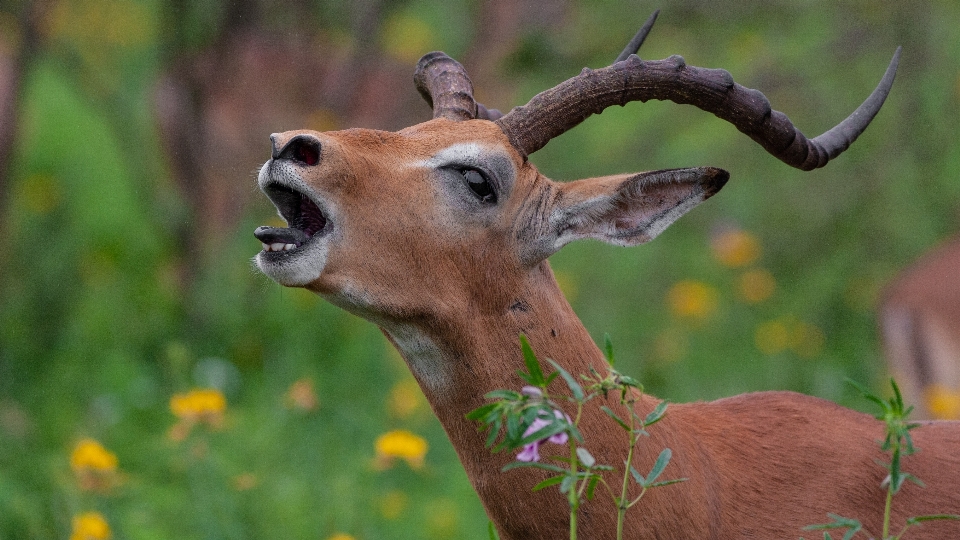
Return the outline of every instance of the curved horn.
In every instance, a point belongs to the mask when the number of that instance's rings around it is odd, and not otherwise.
[[[772,109],[768,100],[761,92],[736,84],[728,71],[687,66],[682,57],[676,56],[657,61],[643,61],[635,55],[602,69],[592,70],[585,68],[579,75],[533,97],[527,105],[515,108],[497,121],[516,149],[526,156],[545,146],[550,140],[577,125],[588,117],[616,104],[622,106],[631,101],[669,100],[679,104],[692,104],[729,122],[779,159],[792,166],[806,171],[821,167],[845,150],[864,130],[879,110],[889,92],[894,80],[901,51],[899,47],[878,86],[862,105],[840,124],[814,139],[808,139],[794,126],[786,115]]]
[[[488,109],[474,100],[473,93],[473,85],[463,65],[442,52],[436,51],[424,55],[418,63],[414,76],[414,82],[420,94],[433,109],[433,118],[444,117],[454,121],[477,119],[497,120],[503,114],[495,109]]]
[[[425,55],[419,60],[414,76],[414,82],[421,95],[433,109],[433,118],[443,117],[456,121],[474,119],[477,115],[477,104],[473,97],[473,87],[464,67],[460,63],[441,52],[435,51]]]
[[[648,35],[657,19],[660,12],[659,9],[654,12],[642,26],[624,49],[616,59],[614,63],[626,60],[631,54],[636,54]]]

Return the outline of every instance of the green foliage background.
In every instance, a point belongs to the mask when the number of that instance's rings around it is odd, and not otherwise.
[[[407,419],[389,415],[386,404],[393,384],[411,377],[375,327],[298,290],[283,290],[252,270],[249,260],[259,248],[250,231],[274,214],[265,199],[243,210],[239,226],[206,254],[187,287],[179,277],[184,229],[192,226],[157,133],[151,102],[158,76],[176,52],[164,46],[171,30],[160,2],[90,1],[48,5],[115,14],[98,24],[73,19],[47,34],[25,77],[20,121],[0,229],[0,539],[68,537],[72,515],[92,509],[105,514],[117,538],[324,538],[341,531],[359,538],[484,538],[487,520],[439,425],[425,406]],[[957,231],[960,194],[960,67],[960,4],[953,0],[878,2],[863,0],[629,2],[601,0],[564,3],[556,31],[520,30],[521,38],[500,67],[512,103],[486,103],[505,110],[587,67],[606,66],[654,8],[663,12],[640,56],[650,59],[681,53],[691,65],[727,68],[742,85],[760,89],[808,135],[818,134],[843,118],[873,89],[897,45],[905,46],[900,71],[890,98],[871,127],[850,151],[823,170],[803,174],[778,162],[729,125],[701,111],[668,103],[632,104],[591,119],[531,157],[548,176],[561,180],[639,170],[706,165],[727,168],[733,178],[721,193],[648,245],[630,250],[592,243],[570,246],[551,260],[578,313],[596,337],[612,334],[621,371],[638,377],[651,393],[674,401],[703,400],[754,390],[790,389],[861,407],[842,379],[847,376],[878,387],[885,375],[875,328],[874,309],[883,284],[922,253]],[[325,1],[299,2],[296,15],[277,9],[277,33],[291,16],[317,25],[331,36],[381,48],[415,41],[457,56],[486,34],[477,21],[480,2],[412,1],[383,6],[408,22],[375,36],[349,35],[350,7]],[[734,285],[740,271],[721,266],[711,255],[710,236],[725,225],[743,228],[758,239],[763,250],[757,265],[770,271],[778,284],[773,298],[755,305],[738,302]],[[177,444],[169,439],[169,396],[194,386],[219,386],[229,399],[225,428]],[[80,491],[69,468],[69,451],[81,437],[94,437],[118,455],[123,481],[107,495]],[[824,337],[815,355],[760,352],[754,340],[758,324],[785,317],[814,325]],[[431,443],[424,470],[372,468],[376,436],[395,427],[416,431]],[[717,292],[716,310],[696,323],[670,315],[666,299],[673,283],[697,279]],[[176,3],[183,47],[205,47],[205,37],[232,5]],[[299,413],[284,406],[284,394],[294,380],[312,379],[322,404],[315,413]],[[268,156],[267,132],[260,154],[234,156],[250,172]],[[399,516],[384,516],[388,498],[404,501]],[[250,489],[236,489],[234,480],[245,473],[258,479]],[[20,4],[0,1],[0,13],[15,13]],[[396,92],[415,93],[412,83]]]

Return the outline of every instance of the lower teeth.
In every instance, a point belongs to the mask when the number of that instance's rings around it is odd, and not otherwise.
[[[273,252],[285,251],[289,251],[297,248],[298,246],[296,244],[290,243],[285,244],[281,243],[276,243],[270,244],[262,243],[262,247],[264,251]]]

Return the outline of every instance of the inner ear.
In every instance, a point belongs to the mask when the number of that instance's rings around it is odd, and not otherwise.
[[[618,245],[629,246],[649,242],[685,213],[720,190],[729,178],[729,173],[720,168],[697,168],[664,170],[627,175],[620,175],[581,180],[565,184],[560,188],[562,193],[551,213],[552,251],[556,251],[569,242],[582,238],[592,238]]]

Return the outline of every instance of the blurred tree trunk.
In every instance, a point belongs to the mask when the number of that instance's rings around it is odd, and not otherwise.
[[[241,0],[232,4],[215,28],[204,27],[203,44],[187,33],[190,2],[174,0],[164,5],[162,34],[169,40],[163,46],[163,69],[155,94],[155,112],[177,191],[186,205],[186,219],[177,232],[183,251],[183,284],[187,289],[199,271],[216,257],[218,244],[234,232],[241,216],[252,201],[267,204],[256,195],[253,175],[269,154],[270,133],[302,128],[329,130],[344,127],[398,128],[418,108],[409,106],[417,96],[411,82],[413,66],[397,66],[381,54],[377,40],[389,3],[379,0],[350,3],[346,33],[353,41],[345,44],[323,33],[313,3],[303,0],[278,12],[263,0]],[[409,86],[408,99],[383,89]]]
[[[0,2],[0,42],[0,213],[5,209],[9,196],[12,171],[11,161],[19,128],[19,112],[22,94],[22,82],[37,49],[37,35],[34,18],[36,4],[32,2],[19,3],[19,12],[13,12],[7,2]],[[12,27],[3,27],[8,24]],[[11,24],[15,20],[15,26]]]

